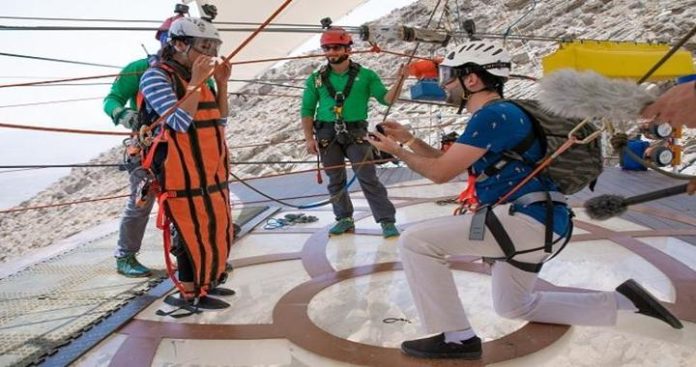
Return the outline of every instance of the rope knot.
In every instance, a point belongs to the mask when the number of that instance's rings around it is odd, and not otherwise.
[[[379,53],[382,51],[380,47],[375,43],[373,42],[369,42],[371,46],[370,51],[370,52]]]

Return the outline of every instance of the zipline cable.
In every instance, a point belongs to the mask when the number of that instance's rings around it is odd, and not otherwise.
[[[37,17],[15,16],[0,16],[0,19],[19,20],[50,21],[90,22],[103,22],[126,23],[150,23],[161,24],[163,20],[131,19],[97,18],[76,18],[54,17]],[[271,23],[270,26],[302,27],[308,28],[315,27],[320,28],[321,25],[312,24],[290,23]],[[233,25],[257,26],[261,23],[249,22],[214,21],[214,24]],[[342,26],[342,28],[359,30],[359,27],[351,26]]]
[[[15,104],[4,105],[0,105],[0,109],[3,108],[10,108],[21,107],[34,106],[43,105],[56,104],[73,102],[77,102],[95,100],[102,100],[104,97],[88,97],[84,98],[67,99],[47,101],[35,102]]]
[[[112,65],[95,63],[67,60],[52,58],[34,56],[17,54],[11,53],[0,52],[0,56],[12,57],[30,59],[35,60],[56,62],[73,64],[91,66],[103,67],[120,69],[123,67]]]

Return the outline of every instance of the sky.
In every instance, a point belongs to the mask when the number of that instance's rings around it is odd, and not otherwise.
[[[57,86],[0,88],[0,122],[24,125],[112,131],[126,131],[113,125],[110,118],[103,113],[101,100],[107,94],[113,77],[88,81],[105,84],[90,86]],[[0,52],[121,66],[145,56],[144,46],[152,53],[160,47],[152,31],[41,31],[3,30],[0,37]],[[59,134],[0,128],[0,165],[65,164],[85,162],[121,142],[122,138],[91,135]],[[175,0],[72,0],[67,2],[40,0],[4,1],[1,16],[88,18],[163,20],[173,14]],[[119,69],[31,60],[0,55],[0,85],[23,82],[118,73]],[[29,198],[69,172],[69,168],[55,168],[15,172],[0,172],[0,209],[14,205]],[[367,0],[343,19],[333,19],[337,25],[358,25],[382,16],[392,10],[415,2],[415,0]],[[0,25],[39,26],[54,25],[113,26],[114,23],[75,23],[67,22],[0,19]],[[84,101],[32,106],[10,107],[11,105],[77,98],[91,98]],[[295,52],[315,49],[319,41],[316,35]],[[124,26],[158,27],[157,23],[123,23]]]

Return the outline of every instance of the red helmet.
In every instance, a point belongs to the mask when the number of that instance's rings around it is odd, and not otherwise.
[[[168,32],[170,28],[172,23],[176,20],[183,17],[183,15],[179,14],[176,15],[166,19],[158,29],[156,33],[155,38],[160,41],[162,45],[166,44],[168,37]]]
[[[332,27],[323,32],[320,39],[320,46],[331,45],[339,45],[349,46],[353,45],[352,36],[348,33],[342,28],[338,27]]]

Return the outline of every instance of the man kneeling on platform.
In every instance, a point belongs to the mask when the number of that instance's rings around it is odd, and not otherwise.
[[[535,290],[538,273],[543,263],[562,248],[562,243],[572,235],[571,213],[555,182],[548,177],[531,174],[535,167],[529,162],[538,162],[544,155],[539,137],[534,133],[531,117],[515,103],[503,99],[503,86],[510,73],[510,57],[508,52],[496,44],[484,41],[475,41],[456,48],[447,54],[439,69],[440,82],[451,97],[461,102],[472,116],[461,136],[446,152],[432,147],[420,139],[414,139],[409,131],[396,122],[383,122],[384,135],[377,132],[370,142],[380,150],[393,154],[415,171],[437,183],[444,183],[468,171],[470,175],[481,176],[474,184],[480,205],[475,213],[437,218],[410,226],[400,237],[399,248],[405,274],[421,321],[426,332],[435,336],[402,342],[401,350],[414,357],[480,359],[482,354],[482,342],[471,326],[458,294],[455,282],[447,261],[450,256],[478,256],[495,259],[491,273],[493,302],[496,312],[504,317],[538,322],[577,325],[615,325],[619,310],[630,311],[662,320],[674,328],[682,328],[682,324],[653,296],[632,279],[625,281],[612,292],[555,292]],[[509,159],[502,164],[504,156],[529,136],[534,138],[524,151],[520,153],[522,159]],[[503,203],[494,205],[522,182],[526,182]],[[410,152],[397,142],[409,142]]]

